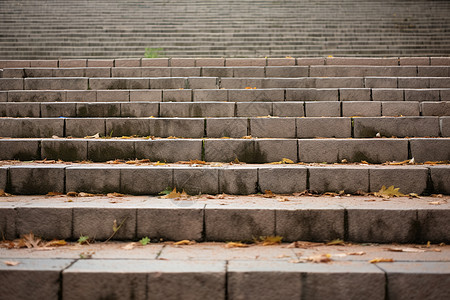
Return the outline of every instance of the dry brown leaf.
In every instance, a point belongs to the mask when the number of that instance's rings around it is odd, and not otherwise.
[[[389,262],[394,262],[394,259],[390,258],[376,258],[369,261],[371,263]]]
[[[178,193],[175,187],[170,193],[164,196],[160,196],[162,197],[160,198],[169,199],[177,198],[181,196],[181,194],[179,191]]]
[[[275,194],[270,190],[265,190],[265,193],[263,195],[264,198],[274,198],[275,196]]]
[[[243,136],[242,139],[252,139],[252,136],[250,135],[248,136]]]
[[[256,243],[259,243],[263,245],[264,246],[276,245],[281,244],[283,237],[279,236],[262,236],[258,238],[260,239],[255,240]]]
[[[78,197],[93,197],[96,195],[94,194],[89,193],[81,192],[79,194],[78,192]]]
[[[122,247],[121,248],[125,250],[131,250],[135,248],[136,247],[136,243],[134,242],[130,243],[128,243],[128,244]]]
[[[227,248],[244,248],[249,247],[249,245],[238,242],[229,242],[224,246]]]
[[[286,197],[282,197],[277,199],[279,200],[277,201],[282,202],[289,202],[290,200]]]
[[[0,189],[0,197],[7,197],[12,195],[8,193],[7,193],[2,189]]]
[[[432,202],[428,202],[429,205],[439,205],[442,203],[438,201],[434,201]]]
[[[33,232],[22,236],[23,237],[19,240],[28,248],[38,248],[40,245],[42,241],[42,239],[38,237],[34,236]]]
[[[403,160],[405,161],[395,162],[389,162],[389,165],[405,165],[409,163],[411,161],[409,160]]]
[[[178,245],[176,246],[183,245],[192,245],[197,243],[195,241],[185,240],[180,240],[182,241],[175,242],[174,245]]]
[[[391,197],[402,197],[407,195],[401,193],[399,190],[399,188],[396,188],[392,185],[387,188],[383,185],[379,192],[375,192],[374,195],[375,196],[384,198],[388,199]]]
[[[15,266],[21,263],[18,261],[3,261],[5,265],[10,266]]]
[[[57,192],[50,192],[45,195],[47,196],[56,196],[63,195],[63,193]]]
[[[157,165],[166,165],[166,163],[158,161],[154,164]]]
[[[114,193],[109,193],[108,192],[107,197],[124,197],[124,194],[116,193],[118,192],[112,192]]]
[[[297,196],[296,197],[300,196],[311,195],[308,191],[309,190],[304,190],[304,191],[297,193],[293,193],[293,196]]]
[[[323,254],[319,255],[311,256],[307,258],[306,259],[306,260],[314,263],[327,263],[332,261],[331,256],[330,254]]]
[[[336,239],[327,243],[326,244],[327,246],[340,245],[345,245],[345,242],[343,240],[339,239]]]
[[[426,251],[421,249],[415,248],[399,248],[393,247],[395,248],[386,248],[387,251],[396,252],[400,252],[417,253],[422,253]]]
[[[68,243],[64,240],[54,240],[50,241],[46,243],[45,243],[43,247],[49,247],[66,246],[67,244]]]
[[[346,254],[349,255],[358,255],[359,256],[364,255],[367,253],[363,251],[359,251],[361,252],[351,252]]]
[[[309,242],[303,241],[295,241],[287,246],[287,248],[302,248],[304,249],[311,248],[319,246],[322,246],[326,244],[322,243]]]
[[[78,195],[78,193],[76,192],[69,192],[68,191],[67,196],[72,197],[77,197]]]

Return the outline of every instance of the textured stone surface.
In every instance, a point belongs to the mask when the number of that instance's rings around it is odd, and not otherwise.
[[[266,190],[270,190],[274,193],[291,193],[300,192],[304,191],[307,187],[307,168],[300,166],[287,166],[283,167],[275,168],[265,167],[259,168],[258,173],[259,186],[262,192]]]
[[[304,115],[304,103],[302,102],[274,102],[273,105],[273,116],[286,117],[303,117]]]
[[[305,116],[308,117],[340,117],[341,115],[341,103],[340,103],[336,101],[323,101],[317,102],[319,101],[315,102],[305,102]]]
[[[421,107],[422,115],[425,116],[450,116],[450,101],[441,102],[424,102],[420,103]]]
[[[120,169],[111,167],[68,167],[66,170],[66,191],[71,192],[104,193],[116,192],[120,190]]]
[[[68,239],[72,238],[72,207],[57,207],[34,205],[32,204],[27,206],[17,208],[16,227],[16,233],[18,237],[32,232],[37,236],[41,237],[47,240],[58,239]]]
[[[338,89],[286,89],[286,101],[338,101]]]
[[[428,137],[426,136],[435,137],[439,136],[439,120],[435,117],[396,117],[374,118],[354,118],[354,137],[375,137],[378,132],[383,137],[390,137],[394,136],[399,137]]]
[[[148,167],[138,166],[140,167],[120,167],[120,191],[125,194],[140,195],[156,195],[167,188],[173,186],[173,170],[168,168]]]
[[[357,116],[362,117],[372,117],[381,116],[381,102],[369,101],[351,101],[347,102],[342,102],[342,116],[347,117]]]
[[[101,103],[98,102],[94,103],[76,103],[76,115],[79,117],[120,117],[120,103],[109,103],[105,102]]]
[[[120,112],[121,117],[145,117],[158,116],[159,114],[159,103],[155,102],[139,102],[137,103],[120,103],[120,108],[121,114]]]
[[[388,102],[383,102],[381,103],[382,107],[382,115],[385,116],[419,116],[420,114],[420,103],[418,102],[407,101],[401,102],[392,101]],[[422,115],[426,115],[428,114],[424,114]]]
[[[240,102],[236,103],[236,116],[239,117],[248,117],[267,116],[272,115],[272,103],[260,102],[252,102],[250,103],[246,102],[238,103]]]
[[[195,160],[202,160],[202,140],[168,139],[161,139],[159,140],[139,140],[135,141],[136,158],[143,159],[149,159],[150,161],[173,162]]]
[[[382,186],[388,187],[393,185],[397,188],[400,188],[400,192],[407,194],[410,193],[415,193],[420,194],[424,193],[427,187],[427,182],[428,172],[427,168],[414,166],[415,167],[403,166],[392,166],[388,167],[375,167],[370,169],[370,191],[375,192],[379,191]]]
[[[246,195],[253,194],[257,192],[258,177],[258,169],[250,167],[245,169],[241,168],[236,168],[230,167],[230,168],[219,169],[219,193],[232,194],[237,194]]]
[[[447,183],[450,182],[450,167],[446,166],[432,166],[430,167],[431,173],[431,178],[433,185],[434,192],[439,193],[450,194],[450,185]]]
[[[87,146],[88,144],[87,140],[75,139],[44,139],[41,143],[41,156],[43,159],[56,160],[60,159],[64,161],[80,161],[87,160],[88,152]]]
[[[65,120],[66,130],[66,136],[81,137],[92,136],[98,133],[102,136],[106,135],[105,134],[105,119],[99,118],[90,118],[82,119],[68,118]]]
[[[38,118],[2,118],[0,121],[0,136],[4,137],[27,138],[31,138],[59,136],[63,136],[64,119]]]
[[[437,161],[450,161],[450,139],[410,139],[411,154],[414,158],[416,162]]]
[[[105,162],[111,160],[119,159],[128,160],[136,158],[133,140],[120,140],[98,139],[90,139],[88,142],[88,151],[87,156],[89,160],[96,162]]]
[[[309,173],[309,189],[322,193],[325,192],[338,192],[342,190],[348,193],[353,193],[360,191],[369,192],[369,169],[350,166],[337,166],[329,168],[319,167],[308,167]]]
[[[76,103],[41,103],[40,106],[41,117],[46,117],[44,118],[53,117],[76,117]]]
[[[390,89],[374,89],[376,88],[372,89],[372,100],[375,101],[403,101],[404,99],[404,94],[403,90],[394,88]]]
[[[351,89],[341,88],[340,90],[339,88],[339,93],[340,101],[370,101],[371,99],[371,90],[367,88],[361,89]]]
[[[247,126],[248,128],[248,120],[245,118],[207,118],[206,121],[206,136],[210,138],[217,138],[224,137],[239,138],[248,135]]]
[[[11,139],[1,139],[0,144],[0,160],[12,160],[14,159],[26,161],[33,160],[41,158],[41,154],[39,150],[40,139],[29,139],[25,140]]]
[[[352,137],[351,136],[352,121],[351,118],[331,118],[296,118],[297,134],[298,139],[299,138],[331,137],[342,138]]]
[[[257,89],[228,89],[228,101],[239,102],[267,102],[284,101],[284,90],[280,89],[260,89],[256,85]]]
[[[296,118],[251,118],[250,121],[250,132],[253,137],[266,138],[295,138],[296,128]]]
[[[447,232],[450,232],[450,226],[447,215],[447,210],[441,209],[435,208],[437,209],[418,209],[418,220],[420,228],[420,233],[418,238],[420,242],[424,242],[431,241],[437,243],[447,242],[450,241],[450,237]]]
[[[64,193],[64,171],[65,166],[11,166],[9,171],[11,188],[11,193],[16,194],[46,194],[50,192],[55,192]]]
[[[192,100],[192,90],[188,89],[179,89],[175,90],[163,90],[163,101],[166,102],[191,102]]]
[[[227,90],[215,89],[196,89],[198,90],[193,90],[193,100],[194,102],[201,101],[227,101],[228,99],[228,92]]]
[[[209,168],[205,167],[199,168],[193,168],[181,167],[174,169],[174,186],[179,190],[185,190],[189,195],[206,194],[217,194],[219,190],[218,184],[219,180],[218,175],[220,170],[216,168]]]

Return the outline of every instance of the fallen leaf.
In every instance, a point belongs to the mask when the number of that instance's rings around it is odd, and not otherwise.
[[[395,162],[389,162],[389,165],[404,165],[409,164],[410,160],[403,160],[405,161]]]
[[[387,251],[396,252],[400,252],[417,253],[422,253],[426,251],[421,249],[415,248],[386,248]]]
[[[327,263],[332,261],[331,256],[330,254],[323,254],[319,255],[311,256],[307,258],[306,259],[306,260],[314,263]]]
[[[12,195],[8,193],[7,193],[2,189],[0,189],[0,197],[7,197]]]
[[[274,245],[281,244],[283,237],[279,236],[262,236],[258,238],[260,239],[256,239],[255,242],[263,245],[264,246]]]
[[[44,247],[51,247],[62,246],[66,246],[67,244],[68,243],[64,240],[54,240],[50,241],[44,244]]]
[[[438,201],[434,201],[432,202],[428,202],[429,205],[439,205],[442,203]]]
[[[136,243],[134,242],[130,243],[128,243],[128,244],[122,247],[121,248],[125,250],[131,250],[135,248],[136,247]]]
[[[95,253],[96,252],[91,252],[87,251],[89,252],[83,252],[79,254],[80,258],[83,259],[91,259]]]
[[[109,193],[108,192],[107,197],[124,197],[124,194],[116,193],[118,192],[112,192],[114,193]]]
[[[100,138],[100,134],[98,133],[97,133],[92,136],[85,136],[85,138],[93,138],[97,139]]]
[[[31,233],[23,235],[21,239],[27,248],[37,248],[39,247],[42,240],[41,238],[34,236],[34,235],[31,231]]]
[[[158,161],[154,164],[157,165],[166,165],[166,163]]]
[[[325,244],[328,246],[339,245],[345,245],[345,242],[343,240],[339,239],[336,239],[331,241]]]
[[[69,192],[68,191],[67,196],[72,197],[77,197],[78,195],[78,193],[76,192]]]
[[[229,242],[224,246],[227,248],[244,248],[249,247],[249,245],[238,242]]]
[[[289,202],[290,200],[286,197],[282,197],[277,199],[279,200],[277,201],[282,202]]]
[[[364,255],[367,253],[363,251],[359,251],[361,252],[351,252],[346,254],[349,255],[358,255],[359,256]]]
[[[295,241],[287,246],[287,248],[301,248],[305,249],[314,247],[326,245],[323,243],[310,242],[302,241]]]
[[[50,192],[45,195],[47,196],[55,196],[64,195],[62,193],[58,192]]]
[[[375,196],[389,199],[391,197],[401,197],[406,196],[399,191],[399,188],[395,188],[392,184],[389,188],[387,188],[383,185],[379,192],[375,192],[374,194]]]
[[[242,139],[252,139],[252,136],[250,135],[248,136],[243,136]]]
[[[275,194],[270,190],[265,190],[265,193],[263,195],[264,198],[274,198],[275,196]]]
[[[3,261],[5,265],[10,266],[15,266],[21,263],[18,261]]]
[[[161,198],[170,199],[177,198],[181,197],[181,193],[179,191],[178,193],[175,187],[170,193],[164,196],[161,196]]]
[[[376,258],[369,261],[371,263],[389,262],[394,262],[394,259],[390,258]]]
[[[96,195],[94,194],[89,193],[81,192],[79,194],[78,192],[78,197],[93,197]]]
[[[180,240],[182,241],[175,242],[174,245],[178,245],[176,246],[183,245],[192,245],[197,243],[195,241],[185,240]]]
[[[409,193],[408,196],[410,199],[415,198],[420,198],[418,194],[414,193]]]

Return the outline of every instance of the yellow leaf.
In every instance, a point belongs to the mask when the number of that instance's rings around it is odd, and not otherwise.
[[[303,249],[311,248],[319,246],[323,246],[324,245],[323,243],[307,242],[299,241],[295,241],[287,246],[287,248],[305,248]]]
[[[262,243],[263,246],[265,246],[281,244],[283,237],[279,236],[262,236],[258,239],[260,240],[256,240],[257,243]]]
[[[400,197],[407,196],[399,192],[399,188],[395,188],[392,184],[389,188],[387,188],[383,185],[379,192],[375,192],[374,195],[378,197],[388,198],[393,197]]]
[[[369,261],[371,263],[389,262],[393,262],[395,261],[391,258],[376,258]]]
[[[161,198],[170,199],[177,198],[181,196],[181,193],[177,192],[176,188],[174,188],[170,193],[166,195],[161,197]]]
[[[405,161],[397,162],[391,162],[388,164],[393,165],[405,165],[409,163],[411,161],[409,160],[403,160]]]
[[[343,240],[339,239],[336,239],[327,243],[326,244],[327,246],[338,245],[345,245],[345,242]]]
[[[158,161],[154,164],[157,165],[167,165],[165,163]]]
[[[229,242],[224,246],[227,248],[242,248],[249,247],[249,245],[238,242]]]
[[[243,136],[242,139],[252,139],[252,136],[250,135],[248,136]]]
[[[53,240],[48,242],[43,246],[46,247],[50,247],[63,246],[67,245],[67,242],[64,240]]]
[[[7,197],[12,195],[7,193],[2,189],[0,189],[0,197]]]
[[[182,241],[175,242],[174,245],[192,245],[197,243],[195,241],[185,240],[180,240]]]
[[[263,195],[264,198],[274,198],[275,196],[275,194],[270,190],[265,190],[265,193]]]
[[[285,158],[283,158],[282,161],[282,163],[287,164],[294,164],[294,163],[291,159]]]
[[[289,56],[285,56],[286,59],[292,59],[294,57]]]
[[[63,194],[59,192],[58,192],[50,192],[45,195],[47,196],[58,196]]]

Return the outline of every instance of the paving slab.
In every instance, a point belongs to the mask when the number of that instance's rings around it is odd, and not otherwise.
[[[9,168],[10,184],[10,191],[15,194],[46,194],[50,192],[64,193],[65,184],[64,183],[65,166],[58,166],[42,165],[40,166],[12,166]]]

